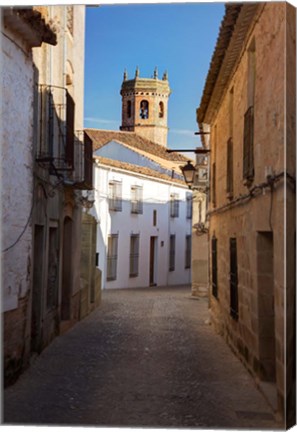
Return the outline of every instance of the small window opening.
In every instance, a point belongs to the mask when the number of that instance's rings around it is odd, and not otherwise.
[[[164,103],[161,101],[159,104],[159,118],[163,118],[164,116]]]
[[[149,104],[147,100],[142,100],[140,104],[140,118],[144,119],[148,119],[149,115]]]

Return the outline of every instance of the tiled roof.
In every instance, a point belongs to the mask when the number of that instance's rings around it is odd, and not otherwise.
[[[213,113],[215,113],[228,83],[233,70],[242,49],[249,28],[253,19],[260,7],[262,3],[254,3],[231,3],[226,5],[225,15],[222,21],[215,49],[212,57],[199,108],[197,110],[197,121],[201,129],[203,123],[208,123]]]
[[[160,173],[152,169],[139,166],[110,159],[99,156],[95,156],[94,159],[100,163],[100,164],[113,167],[140,174],[150,177],[161,179],[172,183],[176,183],[180,185],[186,186],[186,183],[182,180],[176,179],[178,178],[173,178],[168,175]]]
[[[44,42],[53,45],[57,45],[57,37],[54,29],[45,20],[42,14],[37,10],[30,7],[23,8],[19,7],[7,7],[3,9],[4,23],[10,26],[14,29],[29,43],[33,46],[40,46],[42,42]]]
[[[147,139],[139,135],[134,132],[114,131],[110,130],[89,129],[85,129],[85,131],[92,140],[93,142],[93,151],[95,151],[102,147],[109,142],[115,140],[123,143],[137,150],[137,149],[164,159],[168,161],[176,162],[177,161],[183,162],[187,162],[188,159],[180,153],[167,153],[166,148]]]

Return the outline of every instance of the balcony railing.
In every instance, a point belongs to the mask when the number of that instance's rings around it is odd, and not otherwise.
[[[63,178],[65,183],[77,189],[90,190],[93,186],[92,141],[84,131],[75,131],[75,104],[71,96],[65,88],[54,86],[40,85],[36,96],[35,103],[36,108],[34,129],[35,133],[35,153],[37,163],[44,168],[49,170],[49,173]]]
[[[34,129],[35,133],[35,147],[36,161],[44,166],[49,165],[51,172],[70,171],[74,170],[74,121],[75,105],[73,100],[66,89],[58,86],[38,85],[38,92],[35,103],[36,108]]]

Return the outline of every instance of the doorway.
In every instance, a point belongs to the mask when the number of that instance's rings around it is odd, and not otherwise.
[[[62,284],[62,291],[61,314],[61,320],[70,320],[70,305],[71,301],[72,281],[72,221],[70,217],[65,217],[64,221],[63,238],[63,261]]]
[[[156,280],[156,269],[157,249],[157,237],[152,236],[151,238],[150,236],[150,259],[149,278],[149,285],[151,286],[155,286],[157,285]]]
[[[39,353],[41,349],[41,335],[42,327],[41,329],[42,314],[43,306],[42,308],[43,267],[43,258],[44,256],[43,251],[45,250],[44,245],[44,225],[35,225],[34,230],[34,261],[33,276],[32,299],[31,322],[31,352],[35,352]]]
[[[257,237],[257,267],[258,289],[258,320],[259,326],[258,330],[259,338],[259,360],[261,365],[260,372],[260,379],[269,382],[275,382],[276,378],[275,342],[275,321],[274,298],[274,279],[273,256],[273,232],[258,232]]]

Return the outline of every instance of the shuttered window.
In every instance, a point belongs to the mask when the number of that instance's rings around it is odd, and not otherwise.
[[[85,185],[89,187],[90,188],[92,188],[93,182],[93,145],[92,141],[86,133],[84,131],[84,179]]]
[[[217,238],[213,237],[211,241],[211,246],[212,266],[212,295],[217,298],[218,298],[218,285],[217,278],[218,280],[217,267]]]
[[[238,319],[238,282],[237,259],[237,247],[236,238],[230,238],[230,313],[232,317],[236,320]]]
[[[227,193],[230,198],[233,196],[233,141],[231,137],[230,137],[227,143],[227,182],[226,189]]]
[[[130,271],[129,273],[130,277],[134,277],[138,276],[139,268],[139,234],[132,234],[130,237]]]
[[[251,105],[246,112],[244,116],[244,134],[243,157],[243,178],[247,180],[252,180],[254,176],[254,109]]]
[[[116,280],[117,276],[117,267],[118,245],[118,234],[112,234],[108,236],[108,240],[107,261],[107,280],[109,281]]]
[[[216,163],[214,162],[213,161],[211,173],[212,181],[212,189],[211,191],[212,203],[215,208],[216,204]]]
[[[174,271],[175,269],[175,235],[170,235],[169,255],[169,271]]]

